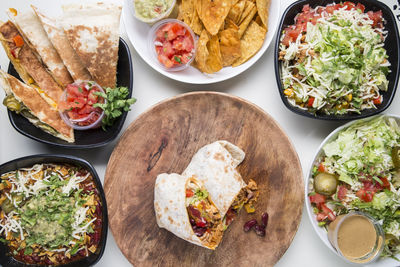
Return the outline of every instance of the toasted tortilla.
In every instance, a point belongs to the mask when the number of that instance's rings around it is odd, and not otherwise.
[[[39,60],[31,47],[24,42],[24,43],[21,47],[17,48],[17,59],[11,50],[11,46],[13,46],[13,38],[18,35],[22,36],[15,25],[10,21],[0,24],[0,36],[1,42],[11,62],[23,81],[28,84],[37,85],[35,87],[42,97],[51,105],[56,108],[62,94],[63,90]]]
[[[194,156],[182,175],[186,177],[194,177],[204,184],[210,195],[211,199],[215,204],[219,211],[222,217],[224,216],[241,190],[246,185],[236,168],[243,160],[246,154],[241,149],[229,142],[221,140],[202,147]]]
[[[192,177],[184,177],[176,173],[168,174],[164,173],[157,176],[154,191],[154,206],[157,224],[160,228],[164,228],[179,237],[193,244],[210,249],[215,249],[218,244],[210,245],[206,242],[202,241],[196,235],[193,230],[189,220],[189,216],[186,207],[186,187],[190,179],[196,180],[196,183],[201,183]]]
[[[68,142],[74,142],[74,134],[73,129],[64,122],[60,116],[58,111],[48,104],[34,88],[23,83],[14,77],[0,70],[0,85],[8,95],[12,94],[16,100],[25,105],[29,109],[30,113],[37,118],[29,117],[25,117],[34,125],[39,128],[38,124],[38,120],[43,123],[53,128],[58,133],[48,133],[53,135]]]
[[[63,6],[64,14],[62,18],[61,23],[72,46],[95,81],[102,87],[116,87],[116,73],[118,57],[120,16],[122,7],[109,3],[91,3],[82,5],[72,4]]]
[[[198,15],[202,22],[204,26],[211,35],[216,35],[223,24],[225,19],[227,16],[232,5],[231,0],[197,0],[196,9]]]
[[[42,61],[47,67],[57,82],[62,85],[65,86],[73,82],[73,80],[70,74],[64,64],[58,53],[48,38],[46,32],[45,32],[39,19],[33,11],[28,11],[23,13],[19,13],[15,16],[13,15],[9,15],[11,20],[13,20],[20,32],[24,35],[24,39],[28,40],[28,41],[31,46],[37,53],[40,57]]]
[[[36,7],[32,6],[32,7],[39,19],[48,37],[57,51],[66,67],[71,75],[74,81],[81,80],[93,80],[89,72],[83,64],[73,48],[72,47],[63,29],[59,24],[56,19],[51,18],[46,16],[37,9]]]

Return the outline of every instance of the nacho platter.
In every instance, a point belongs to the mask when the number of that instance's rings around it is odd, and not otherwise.
[[[225,66],[217,72],[211,74],[203,73],[193,66],[190,66],[184,70],[175,72],[168,71],[163,68],[153,60],[150,49],[148,48],[147,37],[151,26],[136,19],[133,14],[131,6],[133,5],[132,1],[125,0],[122,15],[127,34],[134,47],[143,60],[147,63],[154,69],[169,78],[183,82],[195,84],[207,84],[222,81],[233,77],[243,72],[255,63],[265,52],[272,40],[276,30],[278,22],[280,4],[279,1],[271,0],[269,9],[274,11],[269,13],[268,22],[268,30],[261,48],[251,57],[242,52],[243,58],[226,59],[227,64],[223,65],[233,65],[236,67]],[[253,41],[258,38],[253,37],[258,33],[256,25],[253,25],[252,29],[255,34],[245,37],[249,41]],[[228,47],[225,50],[225,54],[233,54],[238,51],[233,51],[232,47]],[[232,35],[227,31],[230,27],[226,27],[225,31],[220,31],[218,33],[225,32],[224,35],[229,38]],[[209,31],[215,32],[216,30],[210,24]],[[249,47],[243,46],[245,51],[249,51]],[[247,29],[251,23],[245,24]],[[192,29],[197,27],[192,26]]]
[[[287,250],[298,228],[301,216],[304,194],[301,168],[297,155],[288,138],[275,121],[258,107],[242,99],[221,93],[211,92],[198,92],[184,94],[164,101],[151,108],[130,125],[121,138],[109,160],[105,176],[105,189],[107,197],[111,230],[118,246],[129,261],[135,266],[176,266],[179,261],[179,266],[231,266],[235,264],[246,266],[273,266]],[[259,186],[260,194],[257,201],[255,214],[247,214],[243,210],[228,228],[221,243],[214,252],[191,244],[158,227],[153,205],[154,185],[156,176],[161,173],[181,173],[199,148],[219,139],[224,139],[240,147],[246,154],[245,161],[237,168],[246,183],[253,178]],[[250,219],[261,216],[266,211],[270,215],[265,238],[261,238],[253,233],[245,233],[242,225]]]

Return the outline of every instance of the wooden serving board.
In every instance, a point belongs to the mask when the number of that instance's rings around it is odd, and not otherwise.
[[[289,247],[300,223],[304,196],[302,171],[298,157],[287,136],[273,119],[258,107],[240,98],[221,93],[211,92],[196,92],[181,95],[159,103],[143,114],[127,128],[110,157],[105,176],[105,190],[108,206],[110,228],[119,247],[127,258],[135,267],[147,266],[273,266]],[[214,251],[194,245],[157,226],[153,204],[154,198],[154,184],[157,175],[161,173],[181,173],[189,163],[192,157],[202,146],[221,139],[227,140],[243,149],[247,155],[238,169],[244,180],[254,179],[259,186],[260,194],[256,207],[256,214],[248,214],[243,210],[227,230],[219,247]],[[242,229],[246,221],[255,218],[260,222],[261,214],[266,211],[270,214],[265,238],[257,236],[254,231],[246,233]]]

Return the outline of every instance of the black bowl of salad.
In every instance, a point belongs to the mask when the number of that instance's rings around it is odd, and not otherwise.
[[[72,156],[48,154],[40,154],[16,159],[0,165],[0,203],[1,207],[0,214],[0,266],[17,267],[28,266],[55,266],[72,267],[91,266],[98,262],[102,256],[105,248],[108,228],[107,205],[101,182],[93,166],[85,160]]]
[[[394,97],[399,77],[400,56],[399,52],[400,42],[398,30],[395,18],[391,10],[384,3],[373,0],[367,0],[335,3],[331,0],[300,0],[289,6],[283,14],[278,31],[278,36],[275,47],[275,73],[281,98],[286,107],[293,112],[307,117],[328,120],[347,120],[363,118],[377,114],[388,108]]]

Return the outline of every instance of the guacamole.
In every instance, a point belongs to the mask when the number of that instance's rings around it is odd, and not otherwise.
[[[135,10],[136,16],[141,19],[147,20],[151,20],[154,19],[167,12],[167,11],[171,6],[173,2],[173,0],[134,0]]]

